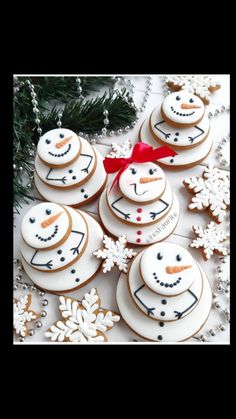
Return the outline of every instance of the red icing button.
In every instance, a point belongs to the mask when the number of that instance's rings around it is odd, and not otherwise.
[[[140,235],[142,234],[142,231],[138,230],[140,231],[137,231],[137,234]]]
[[[140,243],[141,241],[140,237],[139,239],[138,237],[136,240],[137,243]]]
[[[139,213],[143,212],[142,211],[142,208],[138,208],[137,211]]]
[[[141,217],[137,217],[136,219],[137,221],[141,221]]]

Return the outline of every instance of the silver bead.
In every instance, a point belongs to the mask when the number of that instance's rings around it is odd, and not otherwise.
[[[80,95],[82,92],[82,87],[80,86],[78,86],[77,90]]]
[[[212,295],[213,300],[215,297],[216,299],[218,295],[217,294],[217,293],[213,292]]]
[[[230,323],[230,316],[227,316],[226,319],[226,321],[229,325]]]
[[[14,284],[13,289],[16,290],[18,289],[18,284]]]
[[[217,300],[214,304],[216,309],[220,309],[221,307],[221,303],[218,301]]]
[[[105,137],[107,134],[107,128],[103,127],[105,128],[102,128],[102,133]]]
[[[32,188],[32,184],[30,182],[27,184],[27,188],[30,189]]]
[[[220,332],[221,331],[225,331],[226,330],[226,326],[224,324],[220,324],[219,327]]]
[[[104,116],[108,116],[109,114],[108,110],[104,110],[103,113]]]
[[[223,104],[221,107],[221,112],[223,112],[227,109],[226,108]]]
[[[109,133],[110,136],[114,136],[114,134],[115,134],[113,130],[112,129]]]
[[[16,170],[16,164],[13,164],[13,170]]]
[[[217,115],[220,113],[219,109],[216,109],[214,114]]]
[[[26,82],[28,85],[32,85],[31,84],[30,80],[26,80]]]
[[[208,115],[209,118],[212,118],[213,116],[212,112],[209,112]]]
[[[76,81],[78,84],[81,84],[81,79],[78,77],[77,76]]]
[[[38,321],[35,323],[36,328],[38,328],[38,329],[42,327],[42,322]]]
[[[35,332],[34,331],[33,329],[29,329],[28,334],[30,335],[28,336],[33,336]]]
[[[140,112],[143,112],[145,109],[145,107],[143,106],[140,108]]]
[[[136,123],[134,120],[131,124],[132,127],[135,127]]]
[[[62,125],[62,123],[63,122],[59,121],[58,120],[57,125],[60,129]]]
[[[16,279],[15,277],[16,281],[21,281],[22,277],[22,275],[16,275]]]
[[[19,336],[19,342],[24,342],[24,340],[25,338],[21,336],[20,338]]]
[[[200,338],[200,339],[202,342],[206,342],[207,340],[206,336],[205,335],[201,335]]]
[[[33,113],[37,114],[38,112],[39,114],[39,111],[35,106],[33,109]]]
[[[35,286],[31,286],[31,288],[30,288],[32,292],[35,292],[36,291],[36,287]]]
[[[48,300],[46,299],[45,298],[42,302],[43,307],[44,306],[47,306],[48,304]]]
[[[40,317],[44,317],[42,318],[46,317],[47,313],[44,309],[43,311],[41,311],[40,315],[42,316]]]
[[[18,271],[23,271],[23,267],[20,263],[17,267]]]
[[[223,267],[219,266],[218,265],[217,270],[220,274],[221,273],[223,272],[222,268]]]
[[[216,331],[214,329],[210,329],[209,332],[211,336],[215,336],[216,335]]]
[[[45,292],[44,291],[40,291],[39,294],[42,298],[45,294]]]
[[[41,120],[38,118],[35,119],[36,124],[40,124]],[[34,142],[33,144],[32,142],[32,146],[35,146]]]
[[[82,137],[84,136],[84,133],[83,132],[79,132],[79,136]]]
[[[22,287],[23,291],[24,290],[28,289],[28,285],[27,284],[23,284]]]
[[[227,287],[224,291],[225,294],[229,294],[230,291]]]
[[[36,94],[33,90],[31,93],[31,97],[35,98],[36,96]]]
[[[38,102],[34,99],[30,102],[36,107],[38,104]]]
[[[91,145],[96,144],[96,140],[94,138],[90,140],[90,144],[93,144]]]
[[[58,118],[62,118],[63,114],[61,113],[59,113],[58,116]]]
[[[230,311],[227,307],[224,311],[224,313],[227,317],[228,315],[229,317]]]
[[[220,283],[217,287],[218,292],[219,291],[222,291],[223,289],[223,287]]]
[[[13,264],[15,264],[15,265],[19,263],[19,259],[15,258],[13,260]]]
[[[39,128],[37,128],[37,132],[41,135],[42,134],[42,130],[39,126]]]
[[[118,129],[117,132],[118,135],[120,135],[124,132],[123,131],[122,129]]]
[[[103,121],[105,125],[108,125],[109,123],[109,119],[107,118],[106,117]]]
[[[127,132],[130,130],[130,126],[126,126],[125,129],[126,133]]]
[[[23,167],[21,165],[19,168],[19,171],[23,171]]]

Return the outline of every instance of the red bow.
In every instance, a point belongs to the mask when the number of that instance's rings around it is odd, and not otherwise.
[[[167,146],[163,146],[156,149],[144,143],[138,142],[133,148],[131,157],[127,158],[105,158],[103,162],[105,169],[107,173],[111,173],[118,172],[111,186],[110,191],[114,185],[119,179],[121,175],[128,167],[132,163],[140,163],[151,162],[163,158],[177,155],[177,153]]]

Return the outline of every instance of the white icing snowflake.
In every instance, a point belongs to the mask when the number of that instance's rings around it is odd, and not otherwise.
[[[107,341],[107,339],[103,332],[107,331],[113,327],[113,323],[119,321],[120,317],[112,312],[100,308],[100,300],[94,287],[90,292],[85,294],[81,304],[76,300],[67,297],[61,296],[59,298],[60,303],[59,308],[62,315],[66,320],[54,323],[45,334],[45,337],[50,338],[53,342],[57,341],[60,342],[66,341],[73,342],[102,342]]]
[[[29,307],[31,303],[31,295],[29,294],[18,299],[14,299],[13,302],[13,328],[17,334],[23,337],[25,337],[28,333],[28,331],[26,323],[31,321],[39,317],[35,312],[29,310]]]
[[[228,137],[224,138],[220,141],[216,150],[217,154],[217,158],[219,159],[220,165],[226,168],[229,168],[230,166],[230,136],[226,136]]]
[[[204,228],[200,226],[193,226],[193,229],[198,238],[194,240],[190,245],[190,247],[200,248],[204,251],[204,256],[208,261],[214,252],[223,256],[226,256],[229,252],[228,248],[220,244],[228,238],[228,234],[223,231],[217,229],[216,224],[212,221]]]
[[[198,96],[207,104],[210,102],[210,94],[214,91],[219,89],[220,85],[212,80],[209,76],[174,76],[170,77],[166,77],[166,83],[171,86],[171,85],[175,86],[173,90],[188,90],[189,92]]]
[[[223,171],[213,167],[211,163],[204,171],[203,176],[198,178],[194,177],[188,178],[184,180],[184,185],[194,193],[194,196],[191,201],[189,205],[189,209],[195,209],[200,210],[209,209],[212,215],[218,223],[222,222],[225,216],[227,208],[230,203],[230,193],[229,189],[230,185],[229,179],[229,175]]]
[[[114,158],[123,158],[121,157],[127,158],[131,156],[132,146],[131,140],[127,139],[120,145],[116,143],[112,143],[111,145],[112,151],[105,157]]]
[[[92,253],[99,258],[106,259],[103,263],[103,271],[105,274],[108,270],[109,272],[113,266],[117,265],[120,271],[127,272],[127,259],[130,259],[137,254],[133,249],[129,249],[125,247],[127,243],[126,235],[119,237],[117,241],[113,241],[109,236],[104,235],[103,243],[105,244],[105,249],[99,249]]]

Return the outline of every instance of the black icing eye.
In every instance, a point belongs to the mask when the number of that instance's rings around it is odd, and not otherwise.
[[[182,259],[182,257],[179,253],[176,257],[177,261],[181,261]]]
[[[35,222],[35,218],[34,217],[30,217],[29,221],[31,222],[29,223],[34,223]]]
[[[163,254],[159,252],[157,255],[157,259],[160,260],[163,258]]]
[[[60,138],[64,138],[64,134],[60,133],[59,136]]]
[[[51,214],[51,210],[49,209],[47,209],[46,212],[47,215],[50,215]]]
[[[194,101],[194,99],[192,98],[188,101],[191,103],[195,102]]]
[[[133,168],[131,168],[131,172],[134,176],[137,172],[137,170]]]
[[[50,144],[51,142],[51,140],[47,139],[46,140],[46,144]]]
[[[181,98],[182,97],[178,96],[176,98],[177,101],[181,100]]]
[[[151,175],[155,174],[153,173],[156,172],[156,169],[150,169],[149,172],[150,176]]]

